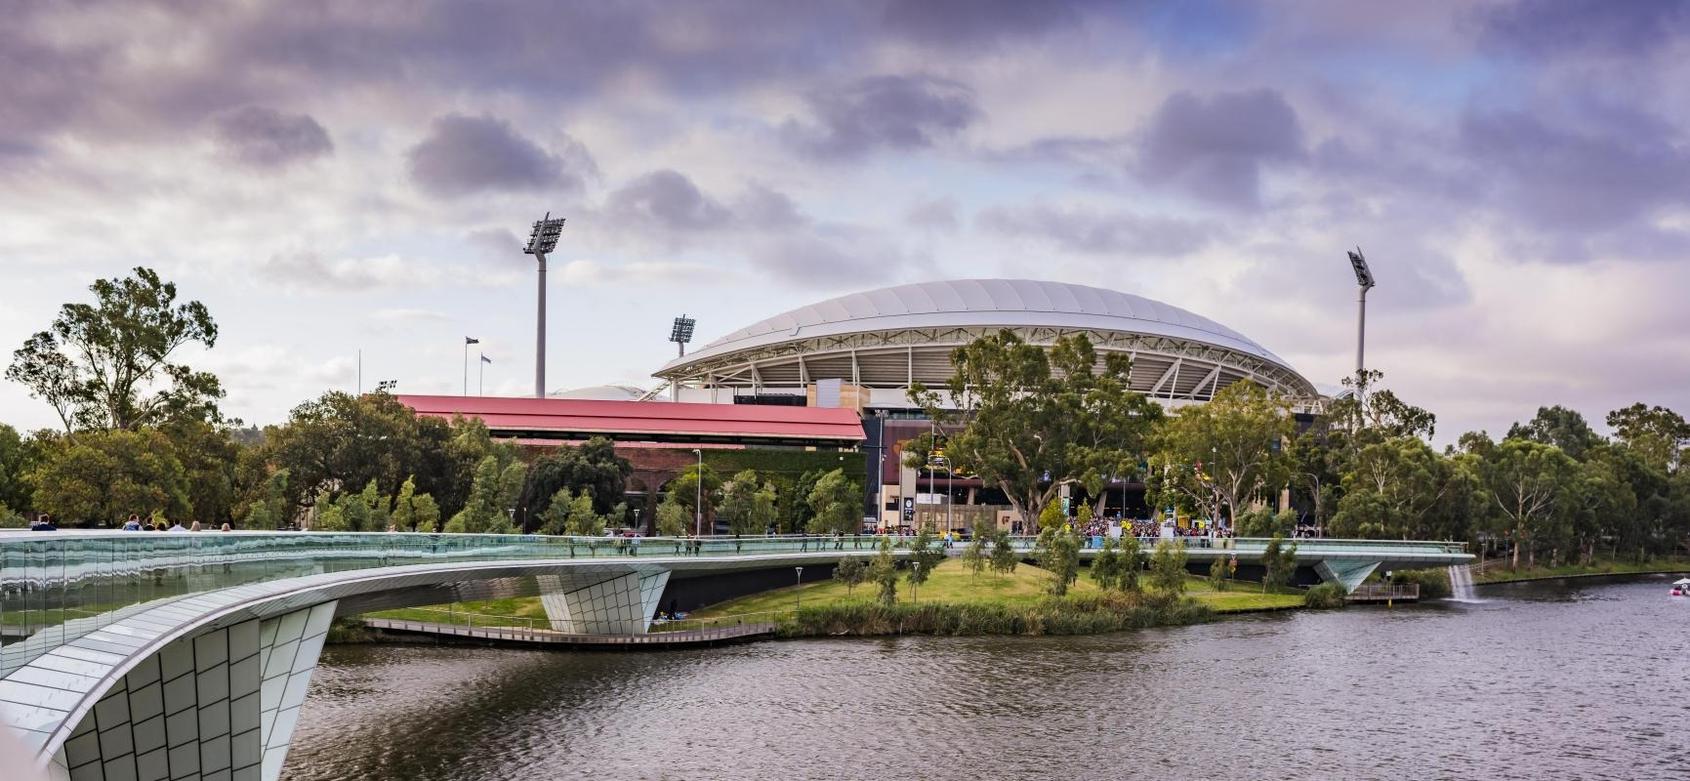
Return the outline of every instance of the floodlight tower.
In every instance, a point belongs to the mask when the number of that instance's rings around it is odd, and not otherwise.
[[[1358,332],[1356,376],[1358,385],[1357,393],[1362,394],[1363,390],[1360,386],[1364,381],[1365,311],[1366,296],[1368,291],[1375,286],[1375,281],[1359,245],[1356,250],[1347,253],[1355,274],[1359,289],[1358,304]]]
[[[535,256],[538,266],[536,361],[536,379],[535,394],[537,398],[545,398],[545,349],[546,327],[546,256],[556,248],[566,218],[551,218],[548,212],[542,220],[534,222],[529,240],[523,253]]]
[[[673,323],[669,341],[677,344],[679,357],[684,357],[686,345],[692,340],[696,320],[683,315],[673,319]]]

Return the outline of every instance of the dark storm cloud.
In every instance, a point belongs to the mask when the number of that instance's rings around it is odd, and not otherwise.
[[[1260,180],[1263,166],[1299,159],[1305,155],[1303,133],[1296,112],[1276,90],[1260,89],[1251,91],[1218,93],[1205,100],[1188,92],[1177,92],[1164,101],[1150,120],[1139,149],[1138,173],[1149,182],[1176,187],[1200,199],[1237,208],[1255,208],[1261,204]]]
[[[1094,254],[1171,257],[1188,254],[1201,248],[1212,239],[1217,229],[1211,226],[1184,220],[1138,215],[1124,212],[1102,213],[1079,209],[1061,209],[1042,206],[1021,208],[996,207],[982,211],[975,219],[975,225],[1005,235],[1032,237],[1050,241],[1066,250]]]
[[[1479,15],[1480,41],[1507,51],[1534,56],[1560,58],[1578,54],[1630,57],[1654,54],[1690,32],[1690,5],[1676,0],[1521,0],[1489,9]]]
[[[578,192],[596,168],[583,147],[567,138],[563,154],[553,154],[516,132],[508,122],[494,117],[453,114],[434,119],[429,136],[408,151],[410,177],[421,189],[434,195],[452,197],[483,192],[553,190]]]
[[[333,151],[333,145],[326,130],[311,116],[303,114],[285,114],[266,107],[248,106],[223,115],[215,121],[215,132],[218,140],[229,155],[242,162],[257,167],[272,168],[329,154]]]
[[[824,159],[856,158],[877,149],[909,150],[932,146],[938,139],[956,134],[981,117],[973,90],[958,82],[921,75],[890,75],[865,78],[836,88],[812,90],[807,99],[814,118],[812,123],[788,122],[783,129],[789,141],[805,154]]]
[[[1470,110],[1462,117],[1457,135],[1461,151],[1492,187],[1491,201],[1497,208],[1529,220],[1533,227],[1554,232],[1599,230],[1632,225],[1661,207],[1690,205],[1690,151],[1680,141],[1681,135],[1670,125],[1627,110],[1613,116],[1586,104],[1576,110],[1577,118],[1555,119],[1538,110]]]
[[[794,228],[810,222],[791,197],[761,183],[753,182],[735,202],[734,211],[739,222],[747,226],[768,229]]]
[[[608,200],[607,211],[619,221],[666,231],[696,231],[715,230],[724,227],[731,217],[729,210],[702,192],[688,177],[674,170],[664,169],[642,175],[612,193]]]

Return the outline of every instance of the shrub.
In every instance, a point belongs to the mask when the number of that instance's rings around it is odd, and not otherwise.
[[[779,634],[788,637],[856,635],[923,634],[956,636],[979,635],[1081,635],[1149,627],[1194,624],[1209,619],[1213,612],[1195,600],[1165,597],[1142,598],[1115,592],[1080,596],[1051,597],[1032,605],[924,603],[887,605],[868,601],[850,601],[804,607],[779,627]]]
[[[1322,583],[1307,590],[1304,595],[1304,606],[1317,609],[1331,609],[1342,608],[1347,605],[1347,594],[1341,585],[1336,583]]]
[[[1411,570],[1396,570],[1391,573],[1390,582],[1394,584],[1419,584],[1419,595],[1421,599],[1438,599],[1450,597],[1452,591],[1447,570],[1443,568],[1431,568]]]

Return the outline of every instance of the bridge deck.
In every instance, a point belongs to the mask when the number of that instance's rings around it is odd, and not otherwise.
[[[718,644],[771,637],[775,634],[775,623],[758,623],[636,635],[611,635],[577,634],[520,627],[481,627],[379,618],[362,618],[362,623],[368,627],[385,631],[455,637],[522,645],[535,645],[603,649],[659,649]]]

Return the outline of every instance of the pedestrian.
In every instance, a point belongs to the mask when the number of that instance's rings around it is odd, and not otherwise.
[[[195,519],[191,524],[189,531],[194,532],[199,532],[203,530],[201,523]]]
[[[140,531],[142,527],[138,514],[132,513],[122,527],[123,531]]]
[[[37,519],[31,526],[29,530],[36,531],[56,531],[57,528],[49,514],[43,513]]]
[[[232,531],[232,526],[226,522],[221,525],[220,531],[224,532],[228,532]]]
[[[185,532],[188,530],[184,527],[178,521],[173,523],[167,530],[171,532]]]

